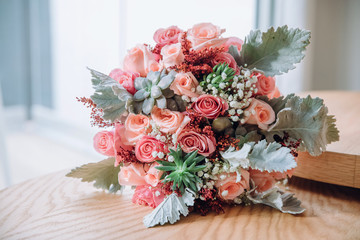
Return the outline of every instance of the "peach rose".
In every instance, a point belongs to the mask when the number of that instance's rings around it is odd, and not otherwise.
[[[101,131],[96,134],[93,139],[93,145],[95,150],[100,153],[107,156],[115,156],[114,143],[114,134],[113,132],[105,131]]]
[[[187,35],[188,40],[192,43],[192,47],[195,47],[208,41],[219,38],[222,33],[225,32],[225,29],[219,29],[221,28],[210,23],[201,23],[195,25],[190,29],[188,30]]]
[[[218,64],[226,63],[228,64],[230,68],[234,69],[236,71],[235,73],[236,75],[240,74],[240,70],[235,60],[231,54],[225,52],[221,52],[217,54],[211,61],[212,66],[214,66]]]
[[[257,90],[258,88],[257,95],[267,95],[271,93],[275,90],[275,78],[273,77],[267,77],[262,74],[258,73],[255,74],[257,78],[256,86]]]
[[[178,73],[170,87],[170,89],[174,91],[174,93],[181,96],[183,95],[187,96],[191,98],[193,97],[197,97],[200,95],[195,92],[196,88],[199,84],[194,75],[190,72],[187,73]]]
[[[228,105],[226,101],[219,97],[211,96],[213,95],[201,95],[192,105],[191,107],[197,112],[201,114],[201,115],[210,119],[214,119],[218,117],[219,115],[223,115],[228,108]]]
[[[256,188],[257,191],[259,192],[263,192],[271,188],[275,185],[275,180],[274,178],[269,172],[265,171],[262,172],[258,170],[252,169],[248,172],[250,173],[250,178],[254,181]]]
[[[136,92],[136,90],[134,86],[134,79],[140,76],[140,74],[131,72],[129,71],[123,71],[120,69],[115,69],[110,72],[109,76],[118,82],[130,93],[134,95]]]
[[[126,141],[125,143],[129,145],[136,145],[136,142],[142,138],[145,134],[147,130],[146,128],[150,126],[150,121],[148,117],[144,115],[140,114],[134,114],[130,113],[127,118],[125,122],[125,132],[124,137]]]
[[[134,193],[132,198],[132,202],[139,205],[149,206],[153,208],[155,208],[165,199],[165,195],[164,194],[161,190],[161,185],[159,186],[154,187],[149,185],[143,185],[141,186],[137,186]]]
[[[153,157],[153,152],[167,152],[167,150],[164,143],[154,138],[147,135],[145,135],[138,141],[135,147],[135,154],[137,158],[140,162],[149,163],[156,161],[154,160],[159,160],[158,156]]]
[[[281,94],[278,88],[276,87],[275,87],[274,91],[268,94],[267,96],[269,99],[276,98],[280,97],[281,95]]]
[[[217,188],[219,192],[219,196],[225,200],[232,200],[234,199],[244,192],[245,189],[249,189],[249,172],[245,170],[241,169],[240,174],[241,172],[241,178],[240,182],[236,182],[237,174],[238,173],[224,173],[226,172],[217,175],[218,179],[215,183],[215,187]]]
[[[192,131],[189,131],[185,129],[178,136],[176,145],[180,144],[181,147],[183,151],[188,153],[193,151],[198,150],[198,153],[204,156],[208,156],[213,153],[216,149],[216,139],[213,137],[209,137],[205,135]]]
[[[227,52],[229,51],[229,47],[233,45],[234,46],[236,46],[238,51],[240,52],[243,44],[243,40],[239,39],[241,38],[233,37],[228,38],[227,41],[220,47],[224,47],[224,51]]]
[[[161,70],[161,65],[157,62],[154,54],[149,50],[147,46],[139,44],[135,47],[131,49],[125,57],[123,63],[123,68],[125,71],[129,71],[133,72],[138,73],[141,75],[139,76],[145,77],[149,71],[157,71]]]
[[[124,136],[125,134],[125,126],[122,124],[116,123],[118,124],[115,124],[114,143],[115,159],[115,166],[117,166],[125,159],[121,159],[123,158],[116,153],[124,150],[130,151],[133,150],[133,147],[125,143],[128,141],[126,141]]]
[[[275,113],[271,106],[265,102],[257,99],[252,99],[250,106],[245,110],[250,114],[244,119],[246,123],[251,124],[257,124],[260,129],[267,130],[269,124],[270,124],[275,121]]]
[[[179,127],[183,121],[185,115],[181,113],[176,111],[172,111],[168,109],[162,109],[155,106],[154,106],[151,113],[151,117],[155,124],[160,127],[160,131],[164,133],[174,133]]]
[[[165,67],[167,68],[171,66],[177,65],[183,62],[185,57],[182,51],[181,44],[182,43],[175,43],[177,44],[168,45],[164,46],[161,50],[161,54],[163,58],[163,61],[162,61]]]
[[[120,185],[143,185],[147,184],[145,180],[146,172],[146,168],[149,167],[145,164],[137,163],[131,163],[122,167],[121,167],[120,171],[118,175],[118,180]]]
[[[163,173],[163,171],[161,171],[155,168],[155,167],[161,165],[156,162],[152,163],[149,169],[146,174],[145,179],[146,183],[154,187],[160,182],[160,179]]]
[[[179,42],[179,38],[181,35],[183,31],[179,28],[176,26],[171,26],[165,29],[163,28],[158,29],[155,33],[153,37],[154,41],[161,47]]]

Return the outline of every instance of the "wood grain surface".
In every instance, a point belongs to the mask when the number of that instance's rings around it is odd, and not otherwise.
[[[0,191],[0,239],[145,239],[247,239],[304,239],[308,240],[317,239],[360,239],[360,189],[349,188],[312,181],[294,177],[289,182],[289,191],[295,193],[307,210],[302,214],[297,216],[281,213],[269,207],[260,205],[228,207],[223,215],[210,214],[204,217],[192,212],[187,218],[182,217],[180,221],[173,225],[166,225],[148,229],[142,224],[142,218],[153,210],[149,208],[132,204],[130,192],[122,195],[114,195],[95,190],[91,184],[81,182],[77,179],[65,178],[66,170],[22,183]]]
[[[336,120],[336,124],[340,132],[340,141],[332,143],[327,147],[327,151],[321,155],[315,157],[311,156],[307,153],[299,153],[298,166],[294,174],[296,176],[319,181],[353,187],[360,188],[360,126],[359,122],[360,116],[360,92],[336,91],[317,91],[298,94],[303,97],[309,94],[313,97],[318,97],[323,98],[325,103],[329,110],[329,114],[335,115]]]

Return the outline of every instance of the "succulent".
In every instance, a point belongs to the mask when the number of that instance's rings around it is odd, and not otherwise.
[[[165,69],[164,71],[149,72],[146,77],[139,77],[135,79],[135,88],[137,91],[133,98],[133,104],[138,106],[134,106],[134,109],[142,109],[143,113],[148,115],[151,111],[155,104],[160,108],[166,108],[167,104],[163,91],[169,88],[169,87],[175,78],[176,72],[172,71],[167,74]]]
[[[204,76],[203,81],[200,82],[200,86],[206,89],[207,85],[211,84],[213,87],[218,88],[220,87],[220,83],[224,83],[224,86],[228,86],[230,81],[234,78],[235,70],[229,67],[229,65],[225,63],[223,63],[217,65],[213,67],[213,72],[209,74],[206,76]]]
[[[198,190],[196,184],[197,182],[201,182],[201,179],[195,174],[204,169],[207,165],[197,165],[202,161],[203,161],[205,157],[197,154],[198,150],[185,154],[181,149],[179,144],[176,151],[171,149],[169,155],[173,158],[174,162],[162,161],[156,161],[162,166],[157,166],[156,168],[163,171],[170,172],[163,180],[164,183],[169,182],[173,182],[172,189],[175,190],[177,186],[181,193],[184,193],[185,187],[189,188],[195,192],[199,191]]]
[[[174,80],[177,73],[173,70],[166,74],[166,70],[162,70],[164,71],[149,72],[146,77],[139,77],[135,79],[135,89],[138,90],[135,94],[132,99],[128,100],[127,105],[130,111],[137,114],[141,112],[147,115],[149,115],[155,105],[160,108],[168,108],[174,111],[186,111],[186,106],[180,96],[174,94],[174,92],[169,88],[171,84]]]

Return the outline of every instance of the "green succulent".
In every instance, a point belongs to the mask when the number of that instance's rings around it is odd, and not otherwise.
[[[161,166],[154,167],[160,170],[168,172],[170,173],[164,177],[163,182],[165,183],[169,182],[173,182],[172,189],[175,190],[177,186],[182,193],[184,193],[185,187],[189,188],[195,192],[199,191],[196,186],[196,182],[201,182],[201,179],[195,174],[204,169],[207,165],[197,165],[202,161],[203,161],[205,157],[201,155],[198,155],[198,150],[185,154],[181,149],[179,144],[176,151],[171,149],[169,155],[174,158],[174,162],[162,161],[157,161]]]
[[[225,63],[221,63],[223,64],[217,64],[217,65],[213,67],[213,72],[209,74],[206,76],[204,76],[203,81],[200,82],[200,86],[204,88],[206,88],[208,84],[212,84],[211,85],[216,88],[219,88],[221,82],[222,83],[229,84],[229,81],[233,79],[234,78],[235,70],[229,67],[229,65]]]
[[[176,72],[173,70],[166,74],[166,70],[162,70],[164,71],[149,72],[146,77],[140,77],[136,78],[134,84],[137,91],[132,99],[133,111],[137,113],[142,111],[144,114],[149,115],[152,109],[155,105],[160,108],[167,108],[167,99],[174,96],[173,90],[168,89],[175,78]]]

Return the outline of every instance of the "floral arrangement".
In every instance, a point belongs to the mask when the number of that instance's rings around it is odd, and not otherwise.
[[[253,31],[243,41],[236,37],[221,37],[225,30],[210,23],[200,23],[185,31],[175,26],[157,30],[154,35],[156,45],[140,44],[129,50],[123,61],[122,69],[116,68],[107,75],[90,69],[94,94],[89,98],[77,98],[91,109],[91,124],[104,129],[94,136],[94,149],[109,158],[97,163],[91,163],[72,170],[67,176],[79,178],[83,181],[94,182],[94,186],[114,193],[129,185],[135,188],[132,199],[133,203],[155,208],[152,213],[143,218],[146,227],[175,222],[192,211],[205,215],[210,211],[222,212],[225,204],[237,205],[264,204],[286,213],[299,214],[305,210],[293,195],[282,191],[276,185],[277,181],[291,177],[296,165],[297,151],[306,151],[313,155],[318,155],[326,149],[326,145],[339,139],[334,117],[330,115],[322,99],[309,97],[301,98],[292,94],[281,97],[274,77],[295,68],[294,64],[303,60],[305,48],[309,44],[310,32],[286,27],[270,28],[267,32]]]

